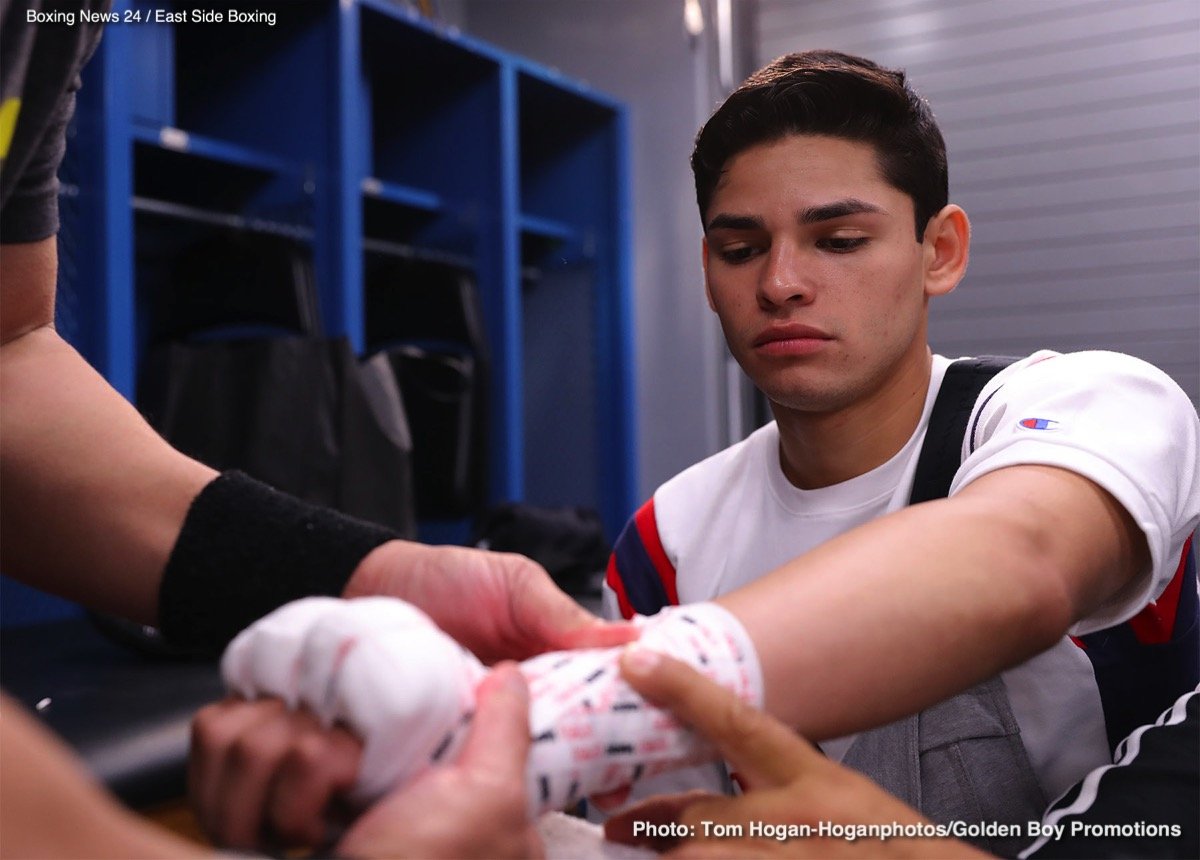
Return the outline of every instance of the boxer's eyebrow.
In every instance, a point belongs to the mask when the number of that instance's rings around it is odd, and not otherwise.
[[[829,203],[807,208],[801,211],[799,218],[800,223],[809,224],[832,220],[854,214],[882,214],[884,210],[874,204],[855,198],[846,198]]]
[[[812,224],[832,220],[856,214],[886,214],[886,210],[875,204],[856,198],[845,198],[800,210],[796,217],[799,224]],[[743,214],[721,213],[713,217],[706,227],[706,232],[718,229],[741,230],[765,230],[765,222],[760,216]]]
[[[706,233],[715,229],[750,230],[760,230],[765,228],[764,220],[756,216],[724,214],[716,215],[709,223],[706,228]]]

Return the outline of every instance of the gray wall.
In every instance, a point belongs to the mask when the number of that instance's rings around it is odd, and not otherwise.
[[[713,106],[707,87],[710,52],[707,36],[692,41],[683,30],[683,0],[467,0],[453,10],[456,24],[474,36],[556,68],[626,102],[630,107],[637,372],[638,389],[639,491],[644,498],[664,479],[720,448],[723,443],[721,365],[723,342],[704,300],[699,250],[700,230],[688,160],[694,134]]]
[[[1064,350],[1099,348],[1129,352],[1162,367],[1197,401],[1200,390],[1200,1],[1182,0],[761,0],[758,13],[759,63],[788,52],[820,47],[844,50],[907,69],[914,84],[930,101],[948,142],[952,198],[972,216],[974,235],[970,272],[955,294],[934,303],[930,336],[935,349],[947,355],[1023,353],[1042,347]]]

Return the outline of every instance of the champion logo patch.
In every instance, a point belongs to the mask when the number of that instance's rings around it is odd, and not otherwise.
[[[1059,422],[1053,420],[1041,418],[1026,418],[1019,421],[1018,423],[1021,428],[1033,430],[1056,430],[1060,428]]]

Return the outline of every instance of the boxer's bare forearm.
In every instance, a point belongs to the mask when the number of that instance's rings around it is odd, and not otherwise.
[[[1087,479],[1053,467],[1015,466],[982,477],[952,498],[907,508],[842,535],[746,587],[717,600],[739,617],[756,643],[764,673],[767,709],[816,741],[888,722],[916,711],[1038,654],[1062,637],[1072,624],[1113,596],[1150,564],[1145,538],[1114,498]]]

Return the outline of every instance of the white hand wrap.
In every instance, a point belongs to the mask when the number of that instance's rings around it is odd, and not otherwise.
[[[230,645],[221,664],[227,687],[248,699],[262,694],[280,697],[292,708],[303,704],[327,725],[343,722],[366,743],[354,799],[365,803],[412,779],[430,766],[455,760],[473,713],[476,686],[486,671],[477,659],[444,634],[423,613],[400,600],[377,597],[346,601],[333,598],[310,598],[287,605],[243,631]],[[530,811],[561,809],[588,795],[617,789],[642,777],[713,757],[710,748],[669,714],[647,705],[619,676],[620,648],[549,653],[524,662],[521,667],[531,689],[530,729],[533,743],[526,772]],[[638,618],[643,630],[638,646],[669,655],[688,663],[756,708],[762,704],[761,672],[754,647],[739,620],[718,605],[706,603],[670,608],[651,618]]]
[[[620,678],[620,648],[548,653],[521,664],[531,690],[530,724],[533,741],[527,773],[530,808],[540,811],[563,809],[587,795],[611,791],[645,777],[715,757],[712,748],[668,713],[650,706]],[[725,609],[712,602],[667,608],[654,617],[636,619],[643,628],[638,646],[674,657],[690,665],[756,708],[762,704],[762,679],[755,649],[740,622]]]
[[[228,647],[222,659],[222,674],[228,688],[246,698],[277,696],[293,708],[304,705],[327,726],[344,723],[365,743],[354,799],[365,803],[412,779],[433,763],[453,760],[466,733],[462,729],[474,714],[475,688],[487,671],[475,657],[443,633],[426,615],[404,601],[383,597],[347,600],[313,597],[287,604],[244,630]]]

